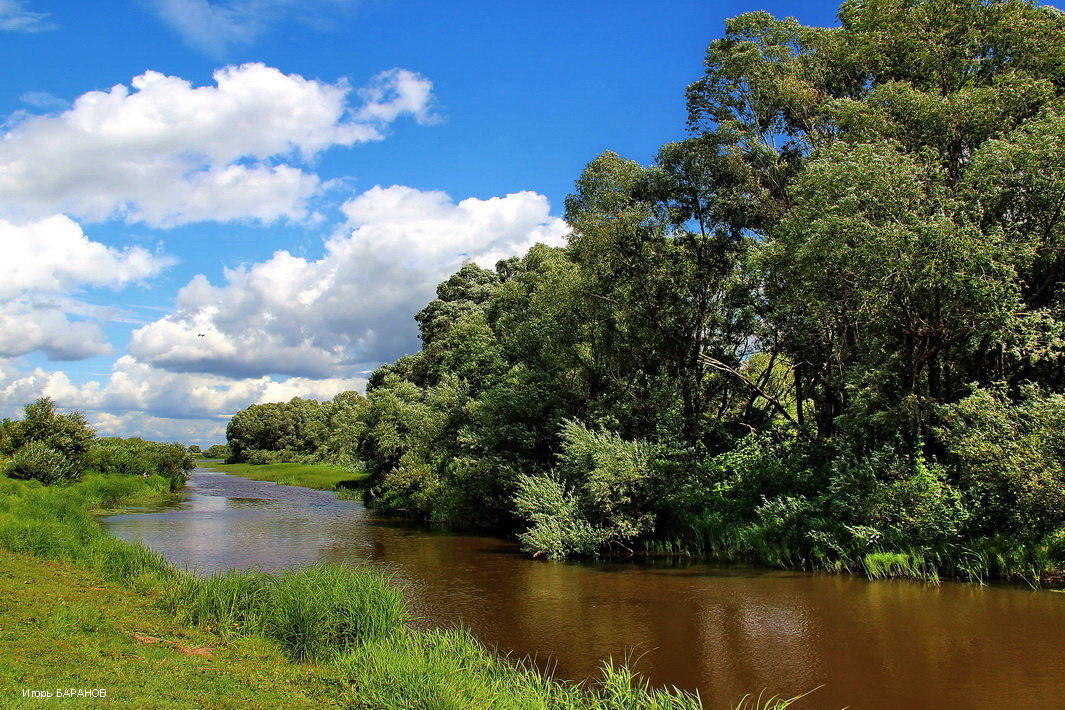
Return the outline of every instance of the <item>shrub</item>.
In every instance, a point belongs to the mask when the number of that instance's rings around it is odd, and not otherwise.
[[[264,465],[282,462],[280,452],[265,450],[251,450],[246,453],[246,462],[253,465]]]
[[[230,448],[227,445],[216,444],[211,446],[203,452],[203,457],[210,459],[228,459],[231,454]]]
[[[7,452],[14,451],[31,442],[40,442],[72,459],[76,459],[87,450],[96,435],[81,413],[75,412],[59,415],[51,398],[44,397],[24,406],[24,420],[9,422],[5,420],[0,441]]]
[[[528,522],[530,527],[518,537],[527,551],[553,558],[561,558],[572,554],[589,555],[596,553],[604,542],[604,532],[591,524],[581,510],[578,495],[553,475],[523,475],[518,477],[518,489],[514,499],[517,514]]]
[[[655,517],[649,483],[652,475],[651,448],[644,443],[627,441],[610,432],[593,432],[581,423],[570,421],[562,426],[563,443],[558,471],[552,474],[519,476],[514,501],[517,514],[531,525],[520,537],[527,550],[546,553],[550,557],[563,557],[570,554],[593,554],[610,543],[624,545],[653,529]]]
[[[46,484],[61,483],[76,480],[80,474],[77,463],[59,451],[52,448],[42,441],[30,441],[16,450],[8,466],[8,476],[17,479],[34,479]]]
[[[181,488],[187,480],[188,473],[194,466],[193,458],[186,448],[176,442],[167,444],[135,438],[124,439],[118,438],[104,438],[96,441],[85,456],[85,467],[95,473],[146,477],[155,475],[165,479],[172,491]]]
[[[1015,533],[1032,540],[1065,526],[1065,395],[1048,393],[1034,386],[1023,389],[1021,400],[1015,403],[998,390],[977,389],[968,397],[941,410],[944,423],[939,432],[951,456],[952,472],[959,482],[972,513],[972,533],[979,534]]]

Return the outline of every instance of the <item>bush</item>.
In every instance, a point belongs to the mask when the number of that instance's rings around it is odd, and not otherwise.
[[[591,431],[582,423],[570,421],[564,424],[562,430],[563,445],[557,474],[519,476],[514,501],[517,514],[530,524],[530,528],[519,536],[527,550],[545,553],[550,557],[593,554],[610,543],[624,545],[653,529],[655,520],[649,483],[652,476],[651,448],[642,443],[624,440],[612,433]]]
[[[926,464],[919,458],[914,472],[907,477],[879,485],[870,498],[867,514],[868,524],[884,533],[885,537],[897,544],[927,549],[960,543],[962,530],[967,526],[969,515],[959,491],[946,482],[944,467]]]
[[[203,457],[209,459],[227,459],[231,456],[231,452],[229,446],[218,444],[216,444],[211,446],[203,452]]]
[[[280,452],[264,450],[252,450],[247,452],[246,457],[246,462],[253,465],[264,465],[282,462]]]
[[[79,477],[80,473],[77,463],[59,451],[52,448],[42,441],[30,441],[17,449],[8,465],[7,473],[12,479],[32,479],[47,484],[63,483],[75,480]]]
[[[529,522],[530,528],[517,536],[526,550],[535,554],[544,554],[550,558],[562,558],[572,554],[581,555],[595,554],[604,543],[605,533],[591,524],[581,510],[578,496],[556,477],[551,475],[521,475],[518,480],[518,489],[514,499],[517,515]]]
[[[194,466],[192,455],[181,444],[152,442],[137,438],[105,438],[96,441],[85,456],[85,465],[88,471],[99,474],[143,477],[158,476],[166,480],[171,490],[177,490],[185,484],[189,472]]]
[[[944,424],[939,431],[951,456],[950,463],[954,477],[958,480],[972,514],[972,532],[978,535],[1013,533],[1030,540],[1052,533],[1065,525],[1065,395],[1048,393],[1034,386],[1023,389],[1020,401],[1015,403],[997,390],[976,389],[970,396],[941,410]]]
[[[40,442],[74,460],[81,456],[89,447],[95,435],[82,414],[75,412],[64,414],[57,413],[54,402],[46,397],[24,406],[24,420],[10,422],[5,420],[3,427],[3,435],[0,439],[6,451],[15,451],[31,442]]]

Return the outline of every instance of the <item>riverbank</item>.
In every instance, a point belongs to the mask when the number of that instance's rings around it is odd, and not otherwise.
[[[703,707],[698,698],[676,691],[653,690],[626,669],[606,663],[599,681],[582,685],[547,679],[530,666],[492,653],[466,631],[413,629],[399,591],[373,570],[343,566],[314,566],[277,575],[236,571],[201,578],[178,570],[150,550],[105,535],[89,512],[162,488],[153,479],[95,477],[71,486],[53,488],[0,478],[0,547],[3,551],[0,616],[11,653],[0,663],[0,685],[7,707],[39,707],[48,696],[22,698],[22,690],[55,691],[49,686],[105,690],[115,707],[227,707],[468,708],[590,710],[671,708],[689,710]]]
[[[43,695],[24,697],[24,692],[54,693],[71,689],[94,692],[88,699],[75,696],[65,702],[85,707],[134,708],[340,708],[334,680],[323,669],[288,663],[278,645],[253,638],[233,638],[223,642],[208,630],[180,623],[158,605],[158,597],[138,593],[70,563],[53,562],[0,550],[0,644],[6,650],[0,660],[0,705],[7,708],[48,708],[64,699]]]
[[[265,464],[254,464],[242,463],[236,464],[203,461],[197,463],[201,468],[255,480],[268,481],[283,485],[300,486],[320,490],[336,491],[358,487],[366,477],[366,474],[354,473],[348,467],[324,464],[279,463]]]

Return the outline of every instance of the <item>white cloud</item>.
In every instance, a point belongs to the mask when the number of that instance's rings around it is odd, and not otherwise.
[[[0,301],[10,300],[30,292],[70,292],[87,286],[116,288],[154,276],[171,263],[171,259],[156,256],[141,247],[131,247],[119,250],[91,240],[85,235],[80,226],[68,217],[58,215],[30,223],[16,224],[0,218]]]
[[[5,416],[17,416],[21,407],[44,395],[53,398],[60,407],[84,411],[101,435],[141,436],[163,440],[176,439],[189,442],[206,440],[218,443],[224,439],[224,426],[233,413],[255,403],[286,401],[296,396],[320,400],[330,399],[341,391],[365,390],[365,378],[288,379],[280,381],[267,377],[234,379],[212,375],[164,372],[124,355],[116,361],[108,379],[102,382],[76,383],[66,373],[36,368],[28,372],[20,371],[14,361],[0,361],[0,411]]]
[[[207,0],[154,0],[153,4],[161,19],[173,28],[192,47],[212,57],[223,57],[232,46],[248,45],[262,35],[273,24],[289,19],[311,23],[321,18],[353,7],[358,4],[357,0],[231,0],[223,2],[211,2]]]
[[[196,444],[203,446],[226,443],[226,421],[221,420],[177,419],[153,416],[142,412],[130,412],[119,414],[114,414],[107,412],[94,412],[86,416],[99,437],[111,436],[126,437],[134,436],[153,441],[167,442],[176,441],[187,445]]]
[[[0,218],[0,357],[12,357],[40,350],[51,360],[75,360],[111,352],[99,323],[108,310],[89,307],[69,296],[89,287],[120,288],[153,276],[172,263],[170,259],[153,255],[139,246],[118,250],[90,240],[76,223],[62,215],[24,224],[15,224]]]
[[[0,357],[13,357],[40,350],[51,360],[70,361],[111,353],[111,349],[100,326],[94,321],[71,321],[61,304],[39,300],[20,299],[0,303]]]
[[[208,372],[237,377],[259,376],[270,373],[314,377],[336,376],[387,360],[417,348],[416,328],[412,316],[433,297],[436,285],[470,259],[484,266],[522,252],[537,242],[560,245],[568,228],[561,219],[552,217],[546,197],[529,191],[484,200],[469,198],[455,204],[445,193],[397,186],[374,188],[343,204],[348,223],[344,231],[326,242],[323,258],[311,261],[280,250],[268,261],[225,271],[226,284],[215,286],[202,276],[195,277],[178,295],[176,312],[134,332],[128,351],[140,360],[176,372]]]
[[[366,103],[357,115],[362,121],[390,123],[405,113],[412,115],[419,124],[432,124],[438,119],[431,111],[433,100],[431,83],[423,77],[411,71],[399,68],[394,68],[377,74],[366,87],[360,89],[359,94]]]
[[[372,79],[364,107],[348,105],[353,92],[344,81],[333,84],[311,80],[256,63],[223,68],[214,73],[215,86],[194,87],[186,80],[149,71],[133,79],[130,87],[119,84],[107,91],[86,92],[64,113],[23,119],[0,138],[0,215],[34,220],[60,212],[91,221],[118,217],[155,226],[171,226],[194,221],[252,219],[267,223],[280,219],[299,220],[308,217],[307,200],[321,187],[318,177],[291,164],[308,160],[329,147],[381,140],[388,124],[406,113],[425,123],[432,98],[430,81],[409,71],[393,69]]]
[[[36,32],[54,29],[56,26],[48,20],[49,14],[29,11],[20,0],[0,0],[0,30],[22,32]]]

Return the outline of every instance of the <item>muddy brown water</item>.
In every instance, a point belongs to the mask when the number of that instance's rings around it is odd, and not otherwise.
[[[141,542],[176,563],[202,573],[234,568],[282,569],[318,561],[372,563],[390,571],[405,585],[413,609],[425,625],[466,625],[487,645],[534,660],[563,679],[592,678],[602,658],[631,658],[651,683],[699,691],[708,708],[728,708],[746,692],[793,694],[823,686],[795,708],[908,709],[912,708],[1065,709],[1065,594],[1017,587],[947,583],[937,586],[905,581],[871,581],[847,575],[814,574],[710,565],[683,560],[671,563],[556,563],[530,559],[505,540],[442,531],[376,516],[355,502],[337,500],[329,493],[254,481],[199,469],[191,477],[182,501],[155,511],[109,516],[102,523],[115,536]]]

